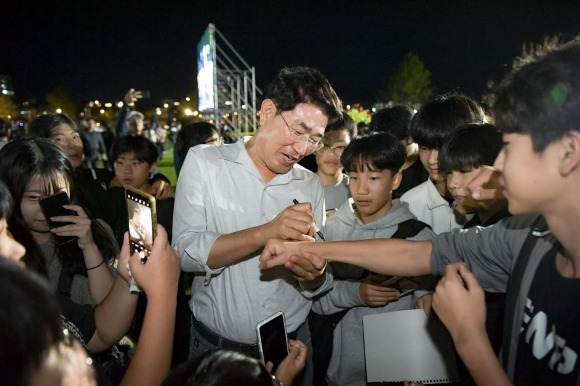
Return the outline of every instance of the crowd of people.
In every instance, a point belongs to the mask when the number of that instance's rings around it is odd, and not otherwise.
[[[102,137],[90,118],[77,123],[65,114],[47,113],[29,123],[25,138],[10,141],[0,130],[0,270],[3,311],[0,315],[0,384],[21,385],[238,385],[367,385],[363,323],[364,316],[421,308],[444,323],[455,345],[461,384],[497,385],[578,384],[580,336],[574,314],[580,288],[577,193],[580,183],[580,38],[562,43],[550,42],[521,61],[498,87],[490,116],[473,98],[456,93],[439,95],[415,111],[404,105],[393,105],[374,113],[369,127],[359,127],[343,110],[341,100],[321,71],[306,67],[283,68],[267,88],[259,112],[259,127],[253,136],[225,143],[218,128],[207,122],[186,123],[175,135],[174,158],[178,179],[175,187],[155,168],[164,151],[165,131],[154,119],[145,127],[143,114],[134,109],[141,93],[130,88],[110,136]],[[156,198],[156,235],[146,262],[130,252],[129,235],[142,225],[126,211],[125,188],[137,189]],[[280,311],[285,314],[289,354],[279,365],[261,358],[256,326]],[[41,201],[64,191],[71,214],[45,218]]]

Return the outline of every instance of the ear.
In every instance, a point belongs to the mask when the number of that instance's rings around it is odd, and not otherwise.
[[[154,162],[154,163],[150,165],[149,172],[149,174],[153,173],[155,170],[156,166],[156,162]]]
[[[270,99],[264,99],[261,105],[260,112],[260,126],[264,125],[264,121],[265,122],[276,114],[277,110],[275,103]]]
[[[564,135],[561,141],[563,148],[561,157],[560,162],[560,173],[562,176],[566,176],[576,170],[580,164],[580,131],[570,131]]]
[[[402,177],[402,172],[398,172],[393,176],[392,191],[398,189],[399,186],[402,181],[403,175]]]

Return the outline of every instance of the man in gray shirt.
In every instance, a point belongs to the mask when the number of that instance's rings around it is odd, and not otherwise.
[[[262,273],[258,268],[259,253],[269,238],[309,241],[324,220],[324,189],[316,176],[296,163],[322,146],[321,141],[327,124],[341,118],[342,105],[328,81],[319,71],[303,67],[282,70],[270,86],[261,105],[259,130],[248,140],[218,147],[198,146],[190,149],[180,174],[175,200],[173,245],[180,253],[182,270],[194,273],[190,306],[193,313],[190,346],[190,359],[214,347],[235,348],[257,357],[256,324],[279,311],[284,311],[289,335],[308,344],[310,334],[306,320],[313,297],[331,287],[330,276],[325,273],[325,260],[297,257],[280,269]],[[311,384],[311,366],[307,364],[303,384]]]

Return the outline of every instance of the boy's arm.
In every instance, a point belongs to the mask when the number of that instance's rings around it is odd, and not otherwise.
[[[285,264],[289,259],[296,255],[311,258],[313,254],[323,259],[337,261],[356,265],[377,273],[396,276],[415,276],[431,274],[430,260],[432,248],[432,241],[412,241],[397,239],[379,239],[356,241],[318,242],[296,242],[271,239],[266,245],[260,258],[260,269],[268,269],[272,267]]]
[[[457,351],[475,381],[479,385],[512,385],[501,366],[489,341],[485,326],[486,313],[484,293],[477,280],[464,263],[455,263],[447,266],[446,273],[437,286],[433,299],[433,308],[452,336]]]

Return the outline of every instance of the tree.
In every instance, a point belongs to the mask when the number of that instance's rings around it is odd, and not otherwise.
[[[389,102],[414,104],[425,102],[432,96],[433,92],[430,78],[431,72],[425,68],[424,63],[414,53],[407,53],[402,60],[395,75],[390,80],[386,90],[380,91],[377,98],[379,102],[387,103]]]
[[[53,110],[56,111],[59,109],[64,113],[68,114],[73,120],[76,119],[78,112],[78,108],[77,106],[66,89],[59,85],[57,88],[50,92],[46,96],[46,100]]]
[[[7,120],[14,119],[19,113],[19,109],[17,105],[13,102],[11,98],[5,95],[0,95],[0,118]]]

